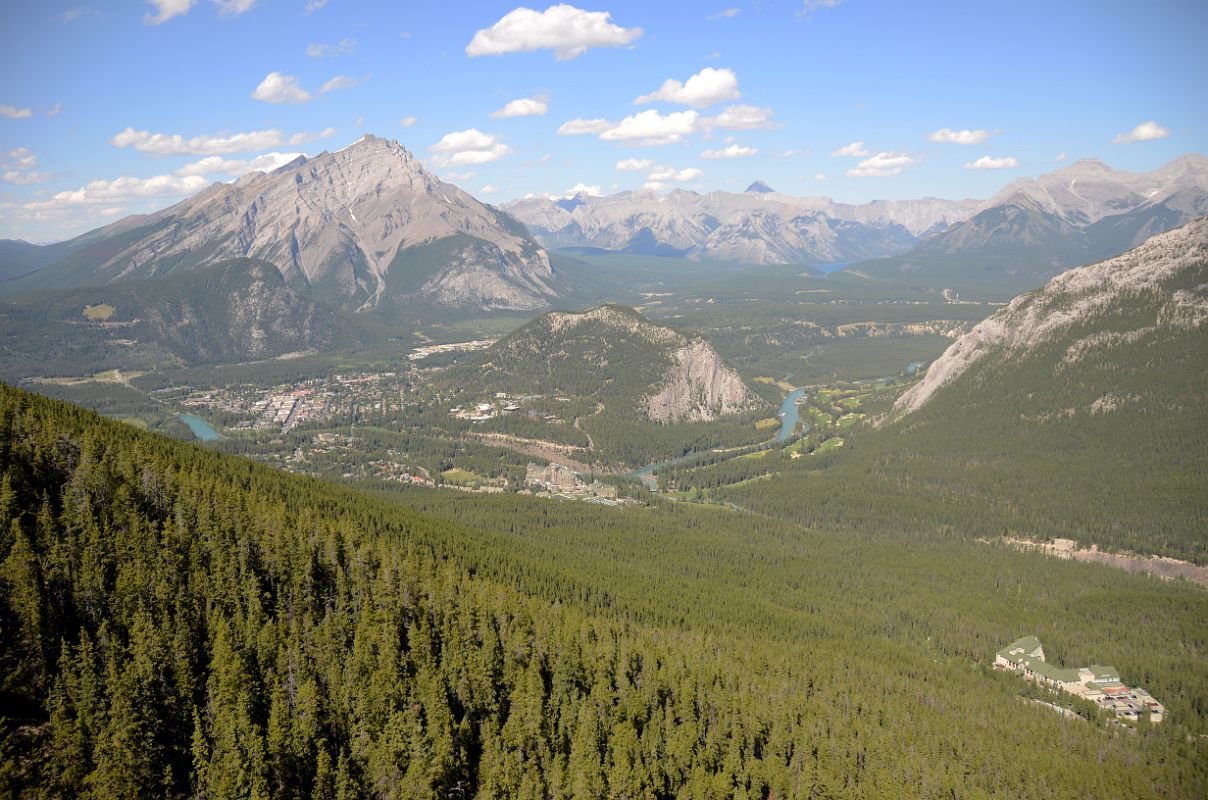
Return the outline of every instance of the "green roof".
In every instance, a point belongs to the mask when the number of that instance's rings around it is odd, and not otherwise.
[[[1038,658],[1023,658],[1022,662],[1026,668],[1036,674],[1049,679],[1064,682],[1077,682],[1079,678],[1078,669],[1059,668]]]
[[[1021,658],[1041,649],[1041,644],[1037,636],[1026,636],[1017,640],[1001,650],[998,651],[998,654],[1013,660],[1021,660]]]
[[[1109,682],[1114,681],[1119,683],[1120,677],[1118,671],[1113,666],[1097,665],[1091,665],[1087,668],[1093,673],[1096,681]]]

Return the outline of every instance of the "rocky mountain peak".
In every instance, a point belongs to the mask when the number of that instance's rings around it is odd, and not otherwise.
[[[761,180],[756,180],[745,189],[745,192],[750,193],[775,193],[775,190],[766,183]]]
[[[234,258],[252,257],[275,264],[289,284],[314,287],[319,297],[354,311],[390,311],[400,306],[418,303],[481,309],[526,310],[546,307],[554,293],[548,282],[554,276],[546,254],[513,219],[431,174],[401,143],[368,134],[337,151],[297,159],[269,173],[255,172],[232,184],[214,184],[193,197],[141,220],[132,228],[141,234],[114,247],[100,248],[84,279],[95,285],[123,279],[149,278]],[[127,219],[86,235],[100,240],[128,234],[133,226]],[[37,276],[48,287],[58,277],[52,265]],[[74,265],[63,279],[77,281],[81,274]]]

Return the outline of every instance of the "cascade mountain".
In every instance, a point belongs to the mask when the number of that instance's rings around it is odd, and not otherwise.
[[[528,310],[544,308],[555,295],[554,274],[546,254],[513,219],[431,174],[400,143],[366,135],[345,148],[308,159],[303,156],[271,172],[253,172],[232,183],[216,183],[195,196],[153,214],[129,217],[66,243],[67,256],[1,285],[6,294],[37,289],[108,285],[118,281],[156,278],[234,258],[248,257],[275,264],[289,285],[335,306],[391,319],[402,309],[419,306],[481,310]],[[39,259],[27,252],[21,256],[27,264]]]

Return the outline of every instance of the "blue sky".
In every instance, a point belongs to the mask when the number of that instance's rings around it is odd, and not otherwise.
[[[51,241],[170,204],[208,184],[299,154],[339,148],[367,132],[399,140],[441,175],[493,204],[531,194],[562,194],[579,185],[605,193],[642,187],[741,190],[756,177],[787,193],[863,202],[878,198],[988,197],[1014,178],[1045,173],[1079,158],[1096,157],[1119,169],[1150,170],[1186,152],[1208,153],[1208,47],[1208,4],[1200,2],[883,2],[844,0],[682,3],[577,0],[564,6],[510,2],[380,3],[339,0],[172,0],[110,2],[17,2],[0,8],[0,26],[7,38],[0,60],[0,237]]]

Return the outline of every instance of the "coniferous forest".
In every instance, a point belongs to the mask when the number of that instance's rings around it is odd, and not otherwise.
[[[892,530],[832,531],[709,508],[600,509],[508,497],[455,498],[430,492],[378,499],[141,432],[67,405],[6,388],[0,390],[0,663],[3,751],[0,789],[5,797],[407,798],[1202,797],[1208,789],[1208,598],[1202,589],[981,545],[953,536],[903,536]],[[1024,633],[1036,633],[1059,663],[1108,662],[1167,702],[1169,722],[1128,730],[1078,706],[1070,720],[1030,701],[1055,697],[988,666],[997,647]]]

